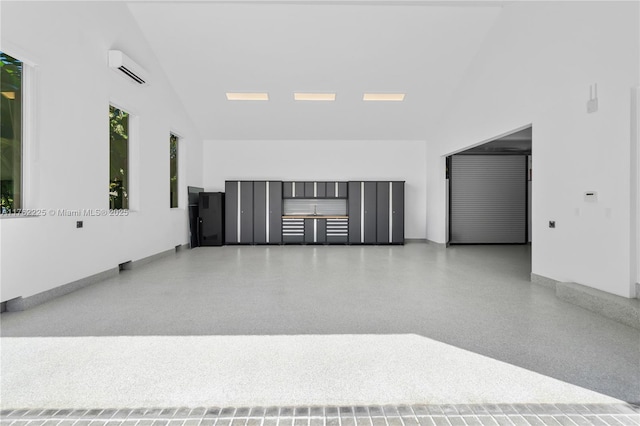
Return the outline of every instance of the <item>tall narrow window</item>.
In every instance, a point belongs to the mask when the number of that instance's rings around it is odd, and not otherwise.
[[[23,63],[1,51],[0,54],[0,114],[1,118],[0,127],[0,134],[1,138],[0,153],[1,160],[0,171],[1,212],[5,213],[22,208],[22,87]]]
[[[109,112],[110,138],[110,172],[109,191],[110,209],[129,209],[128,179],[129,173],[129,148],[128,144],[129,134],[129,113],[110,105]]]
[[[169,151],[170,155],[170,208],[178,208],[178,142],[179,138],[175,134],[170,134],[170,147]]]

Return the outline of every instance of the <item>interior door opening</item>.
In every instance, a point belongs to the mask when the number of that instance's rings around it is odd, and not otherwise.
[[[532,127],[528,126],[509,134],[449,155],[446,159],[446,225],[447,245],[456,244],[531,244],[532,170]]]

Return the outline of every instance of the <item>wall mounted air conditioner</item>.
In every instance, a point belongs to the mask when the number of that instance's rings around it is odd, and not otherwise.
[[[134,61],[122,52],[117,50],[109,50],[108,55],[108,61],[109,67],[120,74],[124,77],[133,82],[140,85],[145,85],[149,84],[149,77],[147,71]]]

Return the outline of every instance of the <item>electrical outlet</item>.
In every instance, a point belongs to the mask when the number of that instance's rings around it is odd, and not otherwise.
[[[556,224],[556,222],[554,221],[549,221],[549,228],[555,228]]]
[[[597,202],[598,200],[598,193],[594,191],[589,191],[584,193],[584,201],[587,202]]]
[[[83,228],[83,221],[77,221],[76,224],[76,228]]]

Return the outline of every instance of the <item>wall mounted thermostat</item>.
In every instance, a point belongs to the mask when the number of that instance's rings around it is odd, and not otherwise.
[[[597,202],[598,200],[598,195],[596,191],[588,191],[584,193],[584,201],[587,202]]]

